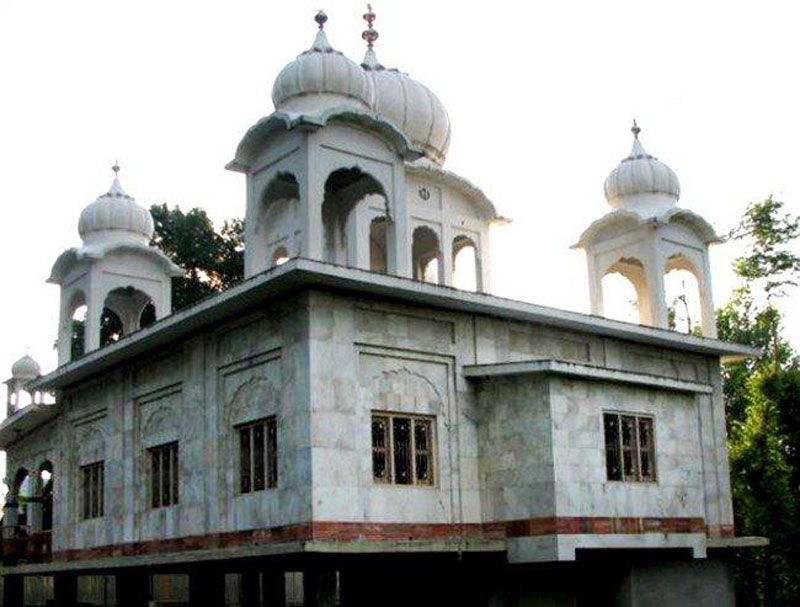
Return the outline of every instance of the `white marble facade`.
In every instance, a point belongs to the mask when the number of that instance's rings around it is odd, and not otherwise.
[[[184,537],[198,550],[218,549],[225,538],[258,538],[252,550],[287,550],[288,541],[327,542],[326,549],[404,551],[407,542],[425,542],[426,550],[504,552],[511,563],[573,560],[581,548],[682,548],[703,559],[709,540],[733,533],[720,357],[752,355],[751,349],[714,340],[707,246],[717,238],[700,216],[677,208],[677,176],[642,150],[637,129],[633,152],[610,176],[605,191],[614,210],[584,233],[579,244],[587,252],[594,313],[602,314],[602,276],[611,270],[626,273],[639,289],[642,326],[490,297],[489,227],[505,221],[477,186],[442,167],[449,146],[450,124],[443,106],[428,88],[379,64],[371,44],[361,67],[330,47],[321,16],[315,44],[282,71],[273,88],[274,112],[248,129],[228,167],[246,176],[245,282],[212,299],[170,315],[170,279],[181,271],[151,244],[152,218],[123,191],[118,181],[83,213],[80,230],[84,246],[63,253],[50,276],[61,288],[58,369],[41,377],[30,361],[21,361],[10,383],[9,417],[0,427],[0,442],[7,452],[6,526],[16,520],[23,482],[48,466],[54,476],[52,557],[79,560],[127,546],[154,545],[168,552]],[[398,485],[375,481],[372,414],[418,415],[430,421],[432,484]],[[651,483],[608,480],[603,415],[610,412],[648,416],[653,421],[655,478]],[[239,426],[268,418],[277,420],[277,485],[242,493]],[[664,330],[663,272],[673,266],[696,272],[702,289],[704,338]],[[178,444],[179,503],[153,508],[148,449]],[[82,518],[81,466],[104,462],[103,516]],[[467,246],[473,249],[475,291],[453,290],[457,254]],[[122,339],[101,349],[98,324],[103,307],[114,307],[123,324]],[[87,305],[85,357],[73,357],[69,344],[76,305]],[[55,392],[58,403],[17,406],[23,390]],[[148,302],[161,322],[148,328],[141,321]],[[395,107],[392,91],[404,91],[404,107]],[[32,532],[41,531],[41,518],[27,517]]]

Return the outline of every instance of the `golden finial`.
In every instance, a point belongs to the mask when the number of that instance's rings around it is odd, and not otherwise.
[[[379,33],[374,29],[373,24],[376,17],[375,13],[373,12],[371,4],[367,4],[367,12],[363,15],[363,19],[367,22],[368,28],[362,32],[362,39],[367,42],[368,48],[372,48],[375,41],[379,38]]]

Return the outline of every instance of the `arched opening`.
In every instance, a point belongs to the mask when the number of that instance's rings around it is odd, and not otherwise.
[[[299,199],[299,184],[297,178],[292,173],[286,172],[278,172],[265,188],[262,203],[267,206],[276,201],[281,200],[295,200]]]
[[[86,323],[87,307],[83,294],[79,292],[74,295],[69,307],[69,318],[70,360],[76,360],[85,354],[86,348],[85,331]]]
[[[246,265],[248,276],[280,264],[289,259],[288,251],[292,244],[292,238],[299,228],[297,218],[299,195],[299,183],[294,174],[287,172],[278,172],[269,182],[264,189],[258,211],[251,227],[248,222]],[[285,253],[279,255],[282,248]]]
[[[339,169],[331,173],[325,182],[322,208],[323,238],[323,259],[328,262],[353,266],[357,265],[354,250],[356,243],[350,241],[357,236],[354,231],[348,236],[348,227],[353,227],[350,221],[352,212],[360,202],[370,195],[381,195],[385,207],[387,198],[382,186],[375,178],[357,167]],[[362,241],[364,246],[368,245],[367,241]]]
[[[441,250],[438,236],[430,227],[424,226],[419,226],[413,231],[412,248],[412,260],[413,276],[415,280],[436,283],[440,283],[441,271]]]
[[[628,257],[622,258],[609,267],[602,279],[603,301],[603,307],[604,315],[608,318],[639,324],[644,323],[645,313],[645,303],[642,297],[645,277],[643,264],[636,258]]]
[[[290,257],[288,251],[285,246],[279,246],[274,252],[271,259],[271,265],[272,267],[281,265],[289,261]]]
[[[477,251],[477,247],[472,239],[463,235],[455,237],[452,244],[453,282],[453,286],[465,290],[474,291],[479,290],[480,284],[480,263]]]
[[[148,303],[144,308],[140,316],[139,323],[139,328],[146,328],[151,326],[155,323],[156,319],[156,311],[155,307],[152,303]]]
[[[143,327],[142,321],[151,323],[155,321],[156,311],[154,304],[148,295],[132,286],[115,288],[106,297],[102,313],[100,325],[100,347],[116,342],[123,336],[133,332]]]
[[[39,468],[39,472],[41,489],[42,511],[42,531],[51,531],[53,527],[53,496],[54,476],[52,463],[47,459]]]
[[[384,274],[388,272],[387,235],[389,222],[388,217],[375,217],[370,223],[369,245],[370,247],[370,271]]]
[[[664,286],[667,309],[669,328],[680,332],[698,335],[702,335],[701,298],[701,291],[695,267],[682,255],[678,254],[668,258],[665,269]]]
[[[17,524],[23,528],[28,525],[28,516],[31,500],[33,496],[33,482],[29,475],[28,469],[23,468],[19,468],[15,475],[12,489],[18,508]]]
[[[108,308],[104,308],[101,316],[100,337],[100,348],[109,344],[114,343],[122,337],[124,331],[122,322],[119,316],[112,310]]]

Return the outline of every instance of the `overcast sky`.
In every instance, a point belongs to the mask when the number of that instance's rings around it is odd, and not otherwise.
[[[584,228],[608,211],[601,189],[607,173],[630,151],[630,119],[638,119],[645,148],[675,169],[682,186],[681,205],[702,214],[723,234],[736,224],[748,201],[774,194],[794,213],[800,212],[800,131],[797,17],[792,3],[678,2],[470,2],[375,0],[380,62],[406,71],[435,91],[449,111],[454,134],[446,167],[477,183],[514,224],[492,233],[493,293],[581,311],[589,310],[584,254],[568,249]],[[216,221],[245,213],[244,177],[223,169],[248,126],[272,111],[271,85],[280,68],[311,44],[316,28],[311,18],[320,1],[43,1],[31,2],[0,0],[0,253],[6,277],[0,305],[0,373],[8,377],[11,363],[26,352],[38,359],[46,372],[54,368],[59,288],[44,282],[59,252],[78,243],[77,222],[80,210],[108,188],[113,161],[120,160],[122,185],[144,206],[163,202],[205,208]],[[359,63],[363,55],[363,2],[331,0],[322,5],[330,17],[326,28],[332,45]],[[724,305],[735,282],[729,264],[737,252],[732,244],[715,247],[712,259],[715,304]],[[790,309],[787,334],[800,344],[800,312]],[[798,308],[796,292],[784,306]]]

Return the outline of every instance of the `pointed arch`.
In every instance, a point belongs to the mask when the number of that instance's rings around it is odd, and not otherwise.
[[[431,227],[423,225],[414,229],[412,236],[412,260],[413,278],[420,281],[440,283],[442,279],[442,254],[439,236]]]
[[[452,256],[453,278],[452,285],[460,289],[475,291],[482,290],[481,279],[481,262],[477,245],[472,237],[461,234],[456,236],[452,242]]]
[[[668,312],[669,328],[686,333],[706,333],[707,328],[702,315],[702,304],[704,296],[703,279],[702,273],[690,259],[683,253],[674,253],[667,258],[664,268],[665,298]]]
[[[604,312],[607,317],[628,322],[645,324],[647,316],[646,279],[644,264],[636,257],[630,256],[628,257],[621,257],[611,264],[602,272],[601,277],[603,288],[603,300]]]
[[[348,168],[339,168],[329,173],[324,185],[324,192],[321,212],[323,233],[323,259],[331,263],[366,268],[370,251],[369,232],[365,225],[362,232],[357,215],[354,211],[365,203],[371,206],[371,197],[380,197],[380,202],[375,205],[381,209],[381,214],[390,220],[388,197],[382,183],[371,174],[358,166],[353,166]],[[365,259],[360,263],[360,257]]]

